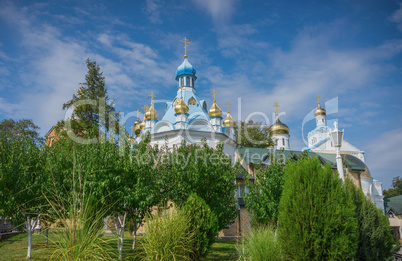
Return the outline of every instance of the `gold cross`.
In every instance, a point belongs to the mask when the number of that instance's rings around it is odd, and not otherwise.
[[[218,93],[213,89],[214,90],[210,93],[213,93],[214,100],[215,102],[215,95]]]
[[[131,131],[131,136],[133,136],[133,134],[134,126],[132,126],[130,127]]]
[[[152,92],[151,95],[149,95],[151,98],[151,106],[153,102],[153,99],[155,96]]]
[[[278,108],[280,107],[278,103],[276,101],[274,104],[274,107],[276,107],[276,112],[275,110],[276,116],[278,116],[279,109]]]
[[[320,101],[319,100],[320,96],[317,94],[316,96],[318,101],[318,105],[320,105]]]
[[[187,53],[187,48],[188,44],[191,44],[191,42],[188,42],[188,40],[185,36],[182,41],[181,39],[180,42],[184,42],[185,46],[184,44],[185,53],[184,58],[188,58]]]
[[[145,113],[149,108],[147,105],[143,105],[145,106],[141,108],[144,110]]]
[[[138,121],[140,111],[139,110],[138,108],[136,112],[137,112],[137,119]]]
[[[228,102],[226,102],[225,105],[227,105],[228,111],[229,114],[229,106],[232,105]]]

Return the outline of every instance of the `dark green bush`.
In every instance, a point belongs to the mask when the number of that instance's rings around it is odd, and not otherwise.
[[[214,241],[214,240],[219,228],[218,224],[218,220],[215,214],[211,210],[210,208],[202,198],[198,196],[193,192],[189,197],[185,204],[182,208],[182,210],[188,218],[190,224],[190,228],[194,234],[193,245],[192,243],[191,260],[199,260],[205,257]]]
[[[352,199],[347,195],[345,186],[328,164],[324,168],[318,158],[312,158],[304,157],[296,162],[289,162],[285,168],[285,182],[279,208],[279,221],[278,234],[286,259],[293,260],[351,260],[355,255],[357,249],[358,239],[358,230],[355,209]]]

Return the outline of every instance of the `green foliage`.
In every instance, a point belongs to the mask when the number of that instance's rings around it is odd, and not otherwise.
[[[398,177],[394,177],[392,183],[392,187],[387,190],[384,190],[383,192],[384,198],[388,198],[396,196],[402,195],[402,178]]]
[[[183,206],[191,193],[195,193],[204,200],[218,218],[219,229],[223,229],[236,218],[236,202],[234,196],[236,189],[234,182],[236,170],[236,166],[232,166],[231,160],[223,151],[223,146],[219,145],[217,149],[210,148],[206,144],[198,145],[194,144],[188,145],[184,143],[181,146],[170,151],[165,147],[159,151],[157,169],[158,177],[156,178],[159,195],[156,196],[166,201],[171,200],[179,207]]]
[[[50,258],[52,260],[66,260],[70,261],[79,260],[108,260],[112,259],[112,249],[110,245],[111,238],[103,236],[103,219],[106,214],[109,207],[101,204],[85,191],[85,181],[83,184],[78,170],[78,178],[73,174],[73,184],[72,192],[68,198],[62,198],[55,194],[56,201],[48,201],[52,207],[55,215],[52,219],[58,219],[61,223],[61,233],[56,233],[51,242],[56,246]],[[59,211],[61,208],[68,211]],[[73,173],[77,171],[73,170]]]
[[[304,157],[296,162],[288,162],[285,168],[285,180],[284,187],[279,207],[279,236],[284,252],[286,258],[292,260],[351,260],[355,255],[357,249],[358,237],[358,230],[354,204],[351,198],[346,195],[346,191],[342,181],[335,175],[329,165],[323,167],[317,158],[310,158]]]
[[[268,126],[264,126],[258,122],[254,123],[253,121],[249,121],[248,123],[242,122],[237,126],[236,131],[237,143],[242,147],[250,147],[265,148],[274,146],[274,142],[272,141],[270,132]]]
[[[267,261],[265,260],[275,261],[284,260],[279,240],[276,239],[274,226],[253,226],[244,239],[244,241],[238,250],[242,259],[246,260],[261,261]]]
[[[156,260],[160,261],[183,260],[191,260],[190,255],[192,250],[193,238],[194,236],[191,232],[191,225],[186,215],[182,212],[169,212],[165,215],[156,215],[152,217],[149,217],[145,225],[146,234],[143,237],[141,244],[141,259],[153,261]]]
[[[5,136],[0,136],[0,216],[12,218],[16,225],[23,224],[27,216],[35,217],[39,215],[41,206],[44,202],[41,192],[41,188],[44,183],[43,175],[41,175],[42,171],[40,148],[36,145],[34,140],[26,137],[13,139],[9,139]]]
[[[365,196],[361,189],[357,188],[351,181],[347,180],[346,183],[348,194],[352,199],[356,207],[356,212],[359,230],[359,235],[358,246],[355,258],[355,260],[375,261],[380,260],[391,260],[396,249],[392,246],[396,243],[393,238],[390,229],[388,218],[374,205],[370,199]]]
[[[12,120],[14,119],[4,119],[4,120],[0,122],[0,136],[4,136],[8,139],[20,139],[24,137],[30,139],[34,140],[37,144],[40,144],[44,142],[44,138],[40,136],[38,132],[40,128],[36,125],[34,124],[32,120],[28,119],[24,119],[17,121]]]
[[[189,219],[190,226],[190,230],[194,233],[193,243],[191,247],[192,248],[190,256],[191,256],[191,260],[201,260],[207,255],[210,248],[214,241],[216,235],[218,231],[218,221],[216,216],[202,198],[198,197],[196,194],[192,193],[189,197],[186,203],[181,210]]]
[[[250,180],[246,179],[246,184],[249,189],[249,193],[247,195],[245,200],[247,209],[251,212],[251,221],[252,225],[276,225],[278,218],[279,208],[279,204],[283,188],[284,178],[284,169],[283,165],[275,161],[273,161],[270,166],[265,166],[261,164],[256,166],[255,171],[255,181],[253,184]]]
[[[77,135],[92,138],[97,137],[100,128],[101,131],[105,132],[109,130],[109,128],[115,128],[118,126],[109,126],[109,117],[118,118],[114,108],[110,103],[105,84],[105,78],[102,73],[98,64],[88,58],[86,61],[87,65],[88,71],[85,77],[86,83],[79,88],[76,94],[73,95],[72,99],[63,104],[63,110],[71,108],[74,108],[73,114],[69,124],[71,124],[72,131]],[[66,126],[66,122],[59,122],[57,127]],[[93,104],[87,103],[87,102],[92,100]],[[84,104],[79,104],[80,102],[84,102]]]

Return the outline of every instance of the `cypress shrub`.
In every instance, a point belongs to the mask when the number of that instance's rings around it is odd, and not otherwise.
[[[375,261],[388,260],[393,258],[393,254],[399,249],[399,244],[394,247],[395,242],[390,231],[389,219],[374,205],[370,199],[365,196],[361,189],[357,188],[350,180],[346,182],[349,197],[351,197],[356,207],[356,211],[358,223],[359,233],[358,248],[356,253],[355,260]]]
[[[305,156],[296,162],[288,162],[285,168],[285,182],[279,208],[279,220],[278,235],[286,258],[292,260],[350,260],[355,256],[358,240],[358,236],[357,221],[355,211],[355,207],[351,198],[347,196],[345,187],[343,183],[327,164],[324,168],[318,158],[310,158]]]

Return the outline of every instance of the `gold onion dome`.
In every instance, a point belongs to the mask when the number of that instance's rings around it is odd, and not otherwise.
[[[222,111],[218,106],[216,103],[215,99],[213,103],[213,104],[210,109],[208,113],[209,117],[221,117],[222,115]]]
[[[326,113],[326,110],[319,105],[318,105],[317,109],[314,111],[314,115],[315,117],[319,115],[324,115],[325,117]]]
[[[159,116],[157,112],[154,108],[153,104],[151,102],[151,105],[147,112],[145,113],[145,117],[146,119],[150,119],[157,120]]]
[[[181,97],[178,103],[175,107],[175,113],[188,113],[189,109],[189,108],[184,101],[182,97]]]
[[[226,127],[235,127],[236,123],[235,121],[230,114],[229,112],[223,122],[223,126]]]
[[[280,121],[278,117],[276,121],[270,128],[272,135],[282,134],[286,134],[289,135],[289,130],[288,126]]]
[[[143,120],[139,125],[139,128],[140,130],[145,129],[145,116]]]
[[[134,123],[134,134],[138,137],[140,135],[141,129],[141,122],[140,124],[139,119],[137,116],[137,119]]]

